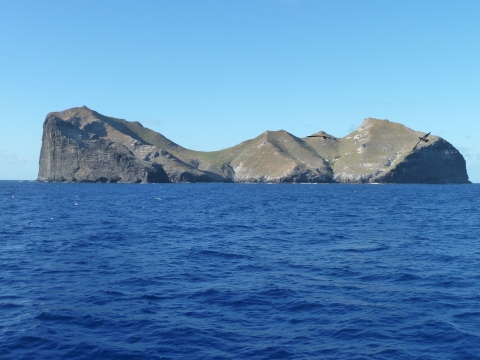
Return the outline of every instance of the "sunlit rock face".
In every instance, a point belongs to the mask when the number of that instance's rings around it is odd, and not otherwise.
[[[415,150],[413,149],[425,133],[414,131],[401,124],[388,121],[368,118],[355,131],[336,142],[336,147],[330,156],[335,156],[333,168],[335,181],[347,183],[469,183],[465,160],[458,150],[445,140],[432,134],[427,138],[428,142],[421,142]],[[314,138],[308,138],[309,143],[318,139]],[[321,148],[317,146],[318,151],[322,152]]]
[[[336,138],[320,130],[311,137],[299,138],[285,131],[267,131],[253,139],[245,141],[231,148],[213,152],[199,152],[184,148],[158,133],[144,127],[140,123],[104,116],[84,106],[48,114],[45,120],[40,158],[38,181],[95,182],[253,182],[268,182],[275,183],[290,182],[323,183],[327,182],[358,183],[469,183],[464,158],[451,144],[439,137],[432,135],[413,152],[413,148],[424,133],[414,131],[400,124],[386,120],[366,119],[357,130],[342,138]]]

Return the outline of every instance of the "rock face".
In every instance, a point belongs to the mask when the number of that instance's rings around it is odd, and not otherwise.
[[[343,138],[336,138],[321,131],[309,137],[298,138],[285,131],[267,131],[255,138],[224,150],[212,152],[200,152],[186,149],[136,122],[131,122],[102,115],[85,107],[81,107],[48,114],[45,121],[40,158],[38,181],[129,182],[296,182],[384,183],[469,183],[464,158],[451,144],[439,137],[431,135],[428,143],[423,143],[413,152],[413,147],[424,133],[414,131],[400,124],[386,120],[366,119],[357,130]]]

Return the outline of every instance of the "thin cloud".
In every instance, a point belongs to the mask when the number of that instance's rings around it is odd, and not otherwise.
[[[467,164],[471,164],[470,165],[471,168],[473,163],[476,168],[480,165],[480,153],[474,152],[474,149],[467,147],[458,146],[457,148],[463,156],[467,160]]]
[[[354,131],[358,128],[359,125],[355,124],[351,124],[349,128],[348,129],[348,133],[350,133]]]
[[[145,119],[142,119],[141,123],[148,125],[160,125],[160,126],[164,124],[165,123],[161,120],[159,119],[150,120],[152,119],[143,118]]]
[[[22,166],[28,162],[27,160],[16,154],[14,154],[3,151],[0,150],[0,165],[7,166]]]
[[[473,158],[474,154],[472,154],[472,149],[468,147],[459,146],[457,148],[463,156],[469,158]],[[478,154],[477,157],[479,156]]]

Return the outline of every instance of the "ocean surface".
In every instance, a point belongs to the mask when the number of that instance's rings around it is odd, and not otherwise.
[[[480,359],[480,185],[370,185],[302,184],[277,185],[219,184],[73,184],[0,181],[0,359],[442,359]]]

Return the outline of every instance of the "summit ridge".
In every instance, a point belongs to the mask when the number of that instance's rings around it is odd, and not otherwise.
[[[413,130],[399,123],[371,118],[366,118],[355,131],[341,138],[337,138],[322,131],[303,138],[297,137],[283,130],[265,132],[254,138],[220,151],[204,152],[187,149],[139,123],[106,116],[85,106],[49,113],[44,122],[38,181],[91,182],[260,182],[278,183],[299,182],[324,183],[469,183],[464,156],[453,146],[440,136],[430,135],[429,142],[422,142],[414,152],[413,147],[424,133]]]

